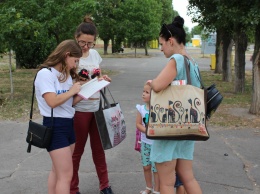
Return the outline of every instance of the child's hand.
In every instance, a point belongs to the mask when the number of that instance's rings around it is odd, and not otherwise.
[[[147,80],[146,83],[150,86],[151,86],[152,80]]]

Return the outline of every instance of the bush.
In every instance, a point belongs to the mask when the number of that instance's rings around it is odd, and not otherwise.
[[[56,41],[46,40],[38,41],[28,40],[24,39],[26,40],[21,40],[21,43],[16,45],[15,51],[16,55],[16,62],[17,66],[21,68],[32,69],[37,67],[38,65],[43,63],[43,62],[55,47],[56,45]]]

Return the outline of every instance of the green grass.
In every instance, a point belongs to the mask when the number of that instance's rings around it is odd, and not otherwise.
[[[34,76],[36,72],[36,70],[27,70],[23,69],[12,72],[13,84],[13,88],[14,94],[15,95],[11,96],[11,88],[10,75],[8,70],[4,69],[0,69],[0,80],[1,78],[0,87],[0,120],[14,120],[18,118],[23,118],[29,115],[30,103],[32,92],[32,84]]]
[[[222,82],[222,74],[215,74],[212,72],[208,71],[206,72],[201,72],[202,78],[203,76],[203,81],[205,86],[209,86],[215,82],[217,88],[224,97],[222,102],[210,120],[210,124],[229,128],[230,127],[238,127],[242,126],[253,127],[253,128],[258,127],[259,123],[259,118],[253,119],[249,118],[245,115],[234,116],[237,114],[232,114],[232,111],[236,111],[238,109],[244,108],[245,110],[249,110],[251,102],[252,88],[252,71],[246,71],[245,82],[245,92],[241,94],[234,93],[234,82]]]

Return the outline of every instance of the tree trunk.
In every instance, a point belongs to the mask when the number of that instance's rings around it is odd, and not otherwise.
[[[15,51],[15,63],[16,69],[21,69],[22,68],[21,64],[20,59],[17,55]]]
[[[145,53],[146,56],[148,56],[148,50],[147,45],[147,41],[144,41]]]
[[[253,67],[252,71],[253,71],[252,90],[252,96],[251,105],[249,111],[251,114],[255,114],[260,115],[260,23],[257,27],[256,25],[255,38],[255,45],[253,57]]]
[[[116,51],[115,46],[115,42],[114,38],[111,39],[112,47],[112,53],[115,53]]]
[[[216,47],[215,55],[216,57],[216,62],[215,73],[222,73],[222,66],[223,50],[223,49],[222,33],[224,33],[219,29],[217,29]],[[204,55],[203,56],[204,58]]]
[[[12,57],[12,54],[10,49],[9,52],[9,66],[10,80],[10,87],[11,95],[11,99],[13,99],[14,93],[13,86],[12,71],[12,59],[11,61]]]
[[[108,49],[109,39],[105,39],[107,40],[103,40],[104,44],[104,55],[107,55],[108,53]]]
[[[245,89],[245,54],[247,47],[247,35],[241,29],[237,30],[236,29],[236,33],[235,50],[235,83],[234,89],[235,93],[243,93]]]
[[[230,62],[232,51],[232,43],[233,45],[232,39],[229,33],[225,31],[223,34],[222,38],[223,42],[223,52],[222,65],[223,73],[222,80],[227,82],[231,82],[232,80],[232,74]]]

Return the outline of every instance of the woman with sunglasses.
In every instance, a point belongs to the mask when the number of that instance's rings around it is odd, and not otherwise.
[[[175,171],[177,173],[183,183],[187,193],[190,194],[202,194],[201,189],[193,174],[192,164],[194,148],[194,141],[188,141],[184,140],[180,141],[170,140],[154,140],[150,157],[151,161],[156,163],[156,167],[158,172],[160,183],[160,190],[161,194],[174,194],[174,186],[176,178],[175,175]],[[161,28],[159,36],[159,43],[161,47],[161,50],[169,60],[167,64],[157,77],[153,80],[149,82],[152,88],[156,93],[164,89],[174,80],[182,80],[186,79],[186,73],[184,60],[184,56],[188,56],[185,47],[186,39],[186,34],[183,27],[184,23],[183,17],[177,16],[171,24],[164,24]],[[200,85],[199,81],[194,74],[194,72],[190,72],[192,84]],[[190,62],[191,66],[193,64],[191,60]]]
[[[73,155],[73,176],[71,184],[71,194],[80,194],[78,184],[79,186],[79,178],[78,173],[81,157],[84,151],[88,136],[90,137],[90,144],[92,151],[92,156],[96,169],[100,184],[100,194],[113,194],[113,193],[109,184],[107,167],[105,155],[101,142],[94,115],[94,112],[99,109],[100,99],[100,93],[98,92],[87,100],[83,100],[78,103],[74,106],[76,111],[74,118],[74,127],[76,138],[75,149]],[[95,42],[97,34],[97,30],[92,20],[89,16],[85,16],[84,20],[77,28],[75,34],[75,38],[78,43],[82,49],[82,56],[79,61],[79,65],[78,68],[79,74],[84,81],[87,81],[96,77],[103,79],[107,81],[112,81],[107,75],[101,75],[100,66],[102,59],[97,51],[93,49]]]

